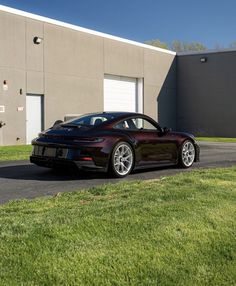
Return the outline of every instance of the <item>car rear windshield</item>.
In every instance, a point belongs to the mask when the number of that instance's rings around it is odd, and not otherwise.
[[[74,126],[86,126],[88,127],[97,126],[101,124],[106,121],[110,120],[114,118],[114,115],[110,114],[93,114],[91,115],[86,115],[73,119],[70,120],[64,123],[63,122],[63,126],[69,126],[67,125]]]

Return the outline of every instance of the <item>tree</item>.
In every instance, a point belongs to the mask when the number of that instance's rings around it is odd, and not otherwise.
[[[225,48],[224,47],[222,44],[218,43],[216,43],[213,48],[213,49],[217,50],[221,50]]]
[[[229,48],[234,49],[236,49],[236,41],[232,42],[229,46]]]
[[[174,40],[171,44],[171,50],[172,50],[176,52],[180,52],[184,50],[183,43],[177,40]]]
[[[188,43],[177,40],[172,41],[171,45],[166,44],[168,43],[163,42],[158,39],[154,39],[154,40],[147,41],[145,42],[146,44],[161,48],[166,49],[172,50],[176,52],[180,52],[195,51],[202,51],[207,50],[206,46],[199,42],[192,42]]]
[[[179,41],[178,40],[174,40],[171,44],[171,49],[177,52],[197,51],[202,51],[207,50],[206,46],[199,42],[192,42],[188,43]]]
[[[164,49],[169,49],[168,44],[164,42],[162,42],[158,39],[154,39],[156,40],[150,40],[145,42],[145,44],[150,45]]]
[[[203,44],[199,42],[184,42],[177,40],[172,41],[171,44],[168,44],[159,40],[160,39],[153,39],[155,40],[150,40],[145,42],[145,44],[151,45],[159,48],[172,50],[176,52],[180,52],[197,51],[205,51],[209,49]],[[225,47],[221,44],[217,43],[216,45],[215,43],[214,49],[219,50],[223,50]],[[234,41],[228,45],[228,48],[231,49],[236,49],[236,41]]]

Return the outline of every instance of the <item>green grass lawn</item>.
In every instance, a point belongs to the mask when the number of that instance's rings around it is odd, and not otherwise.
[[[231,138],[215,137],[196,137],[196,140],[199,141],[215,142],[234,142],[232,143],[236,142],[236,138]]]
[[[32,151],[32,146],[30,145],[21,145],[17,146],[0,146],[0,161],[4,161],[21,160],[28,160],[30,155]]]
[[[71,193],[60,193],[54,197],[12,202],[0,207],[0,285],[146,285],[236,285],[236,167],[224,169],[200,170],[152,181],[132,182],[124,182]]]

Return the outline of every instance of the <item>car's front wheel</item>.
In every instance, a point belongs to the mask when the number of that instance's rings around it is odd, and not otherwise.
[[[113,176],[121,178],[127,176],[132,170],[134,162],[134,154],[132,148],[128,143],[124,142],[119,142],[115,147],[112,152],[111,157],[110,166],[110,170]]]
[[[184,141],[182,145],[181,145],[179,157],[179,165],[184,168],[188,168],[191,167],[195,159],[195,148],[193,144],[190,140],[185,140],[187,141]]]

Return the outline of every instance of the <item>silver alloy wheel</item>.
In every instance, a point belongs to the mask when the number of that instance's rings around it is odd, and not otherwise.
[[[183,146],[182,148],[182,152],[181,157],[182,155],[182,160],[183,164],[187,167],[189,167],[193,164],[195,157],[195,149],[193,143],[189,141],[186,141]]]
[[[114,169],[117,173],[119,176],[123,176],[127,175],[130,171],[132,167],[133,163],[133,153],[131,148],[128,144],[124,143],[118,145],[114,152],[113,163]]]

